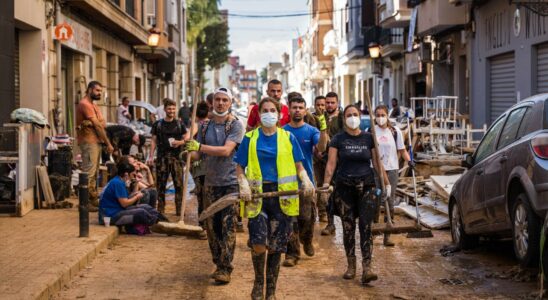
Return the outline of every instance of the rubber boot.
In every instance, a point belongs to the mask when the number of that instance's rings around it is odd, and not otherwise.
[[[328,215],[328,223],[326,227],[321,231],[321,235],[325,236],[329,235],[333,235],[335,233],[334,216],[332,215]]]
[[[255,278],[253,288],[251,295],[251,300],[264,300],[264,286],[265,276],[264,272],[265,268],[265,261],[266,253],[256,254],[252,251],[252,260],[255,274]]]
[[[281,253],[275,253],[271,254],[268,254],[267,262],[266,279],[266,300],[274,300],[276,299],[275,295],[276,287],[280,266],[281,257]]]
[[[343,275],[343,278],[349,280],[355,278],[356,272],[356,257],[347,257],[347,260],[348,264],[347,269]]]
[[[385,233],[384,236],[383,242],[384,246],[389,247],[394,247],[395,245],[395,243],[390,239],[390,235],[389,233]]]
[[[176,216],[181,216],[182,202],[175,201],[176,207]]]
[[[377,274],[373,273],[370,266],[371,262],[370,260],[364,260],[362,263],[362,265],[363,271],[361,281],[362,285],[365,285],[372,281],[374,281],[378,279],[378,278]]]

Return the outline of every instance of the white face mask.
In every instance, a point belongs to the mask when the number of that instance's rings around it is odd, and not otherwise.
[[[385,117],[380,117],[376,118],[376,123],[381,126],[384,126],[387,122],[387,118]]]
[[[267,128],[273,127],[276,126],[276,125],[278,121],[278,115],[279,114],[270,112],[268,113],[262,113],[260,116],[262,125]]]
[[[223,113],[221,113],[217,112],[214,108],[212,112],[215,116],[222,117],[226,116],[229,112],[228,110]]]
[[[346,119],[346,125],[351,129],[357,129],[360,125],[360,118],[356,116],[351,116]]]

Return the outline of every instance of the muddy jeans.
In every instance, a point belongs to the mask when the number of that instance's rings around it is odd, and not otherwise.
[[[318,159],[314,159],[314,163],[313,167],[316,185],[320,187],[323,185],[325,169],[326,165],[326,161]],[[329,196],[329,194],[325,193],[317,193],[316,197],[316,204],[319,217],[327,214],[327,207]]]
[[[248,224],[250,243],[253,245],[266,245],[270,254],[275,253],[285,253],[287,250],[287,246],[291,229],[291,217],[288,216],[282,211],[278,197],[274,197],[270,198],[263,198],[261,211],[259,215],[253,218],[250,218]],[[263,186],[263,192],[272,192],[278,190],[277,184],[273,183],[265,183]]]
[[[98,206],[97,178],[100,162],[101,152],[102,148],[101,144],[97,144],[81,143],[79,147],[81,151],[82,161],[82,171],[88,173],[89,200],[89,203],[94,206]]]
[[[308,217],[301,216],[306,212],[302,209],[301,209],[299,217],[293,218],[292,227],[292,231],[289,240],[287,250],[286,257],[291,257],[296,259],[300,259],[300,248],[301,244],[312,244],[315,220],[314,207],[311,205],[305,208],[308,212]],[[300,198],[300,203],[304,202],[301,196]]]
[[[394,220],[394,209],[396,198],[396,190],[398,182],[399,177],[398,170],[387,170],[386,172],[392,189],[388,199],[387,199],[389,204],[390,210],[391,219]],[[387,222],[387,215],[386,214],[383,221]]]
[[[360,236],[360,245],[363,261],[371,260],[373,247],[373,242],[371,228],[376,211],[377,202],[374,194],[375,186],[364,186],[363,184],[351,185],[337,183],[335,187],[334,198],[335,214],[341,217],[343,228],[343,240],[345,251],[347,257],[355,257],[355,241],[356,221],[357,217]]]
[[[234,255],[236,241],[235,220],[236,205],[231,205],[218,212],[211,218],[205,221],[209,246],[212,254],[213,261],[218,269],[231,273],[233,269],[232,262]],[[234,193],[238,193],[239,189],[238,185],[215,187],[205,185],[203,192],[204,208],[206,208],[220,198],[228,194]]]
[[[198,205],[198,216],[203,212],[204,208],[204,187],[205,175],[201,175],[194,178],[195,186],[195,194],[197,199]],[[199,225],[203,228],[205,228],[205,224],[204,221],[199,221]]]
[[[158,210],[163,213],[165,208],[165,197],[167,181],[171,174],[175,190],[175,202],[178,213],[181,207],[182,201],[183,177],[183,164],[178,158],[166,155],[157,157],[156,166],[157,185],[158,191]]]

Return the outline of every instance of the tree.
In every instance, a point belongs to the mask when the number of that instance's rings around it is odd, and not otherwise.
[[[228,37],[228,26],[225,22],[222,22],[207,26],[204,30],[204,33],[202,37],[197,40],[197,70],[198,78],[202,79],[207,65],[213,69],[220,68],[223,64],[227,62],[227,57],[231,52],[228,47],[229,46]]]

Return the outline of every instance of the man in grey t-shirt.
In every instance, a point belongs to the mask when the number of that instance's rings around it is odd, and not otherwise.
[[[185,149],[192,152],[193,159],[199,159],[201,155],[205,157],[202,162],[205,166],[205,178],[203,195],[204,209],[220,198],[228,194],[239,192],[238,184],[233,159],[236,147],[241,143],[245,131],[242,123],[231,116],[229,110],[232,104],[232,95],[229,89],[219,87],[214,94],[212,114],[213,118],[199,127],[197,140],[191,140],[185,144]],[[232,262],[234,255],[236,233],[234,221],[235,212],[235,206],[230,206],[217,213],[206,222],[207,237],[214,262],[217,268],[212,277],[218,283],[225,284],[230,282],[230,276],[233,269]]]

